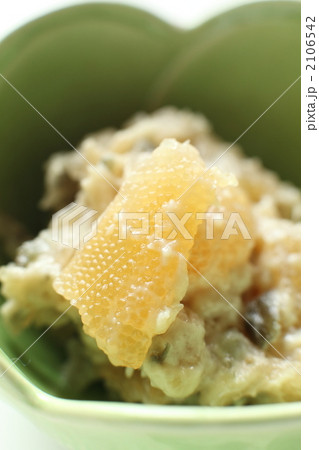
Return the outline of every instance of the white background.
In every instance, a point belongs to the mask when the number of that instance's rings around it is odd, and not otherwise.
[[[319,92],[319,2],[315,0],[303,0],[302,6],[301,51],[302,56],[301,61],[302,84],[301,101],[302,120],[301,125],[302,153],[302,277],[302,297],[303,301],[302,312],[302,442],[302,449],[312,449],[318,446],[318,408],[319,400],[318,379],[318,341],[317,337],[318,331],[319,304],[318,299],[318,266],[317,261],[319,248],[318,239],[319,208],[313,204],[314,190],[318,192],[319,142],[319,93],[316,106],[316,115],[317,131],[308,131],[306,121],[308,117],[307,111],[309,100],[306,96],[309,85],[315,85],[318,92]],[[315,73],[306,70],[306,42],[306,33],[311,32],[306,27],[306,16],[316,16],[316,69]],[[309,81],[310,75],[314,75],[314,84]]]
[[[235,6],[249,2],[244,0],[193,0],[189,1],[183,0],[126,0],[122,2],[115,0],[111,3],[123,3],[137,6],[154,13],[166,20],[177,25],[187,27],[195,26],[211,16]],[[39,430],[18,412],[3,400],[0,398],[0,445],[3,450],[63,450],[63,448]],[[24,23],[45,13],[70,5],[85,2],[70,0],[8,0],[10,1],[0,0],[0,39]],[[312,172],[315,179],[318,165],[313,162],[314,152],[318,155],[318,131],[316,134],[317,138],[315,143],[314,136],[310,136],[303,128],[303,141],[308,141],[307,148],[312,152],[310,164],[304,161],[303,168]],[[308,201],[313,195],[312,179],[308,174],[307,179],[310,183]],[[316,3],[309,0],[304,0],[303,5],[309,5],[307,15],[314,10],[309,8]],[[309,320],[318,320],[311,307]],[[309,273],[308,279],[316,279],[316,273],[311,274]],[[317,381],[318,372],[312,371]],[[317,35],[319,35],[319,22],[317,24]],[[318,304],[319,298],[312,299]],[[319,124],[319,116],[317,110],[317,119]],[[308,229],[314,233],[316,229]],[[318,289],[314,293],[318,297]],[[311,327],[306,328],[311,331]],[[313,418],[317,417],[313,413]],[[316,325],[314,322],[314,330]],[[319,18],[317,13],[318,22]]]
[[[108,3],[118,3],[136,6],[153,13],[170,22],[185,27],[194,26],[200,23],[212,15],[238,5],[250,3],[250,0],[148,0],[112,0]],[[32,19],[48,12],[68,6],[81,3],[95,3],[99,1],[81,0],[1,0],[0,3],[0,38],[6,35],[19,26]]]

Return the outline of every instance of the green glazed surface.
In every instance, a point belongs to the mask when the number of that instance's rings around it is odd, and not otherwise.
[[[199,27],[188,31],[175,28],[140,10],[112,4],[86,4],[55,12],[30,23],[13,33],[0,44],[0,71],[63,136],[76,146],[86,133],[111,125],[118,126],[138,110],[150,111],[162,105],[170,104],[187,107],[204,113],[212,122],[218,134],[232,142],[276,100],[300,75],[300,4],[293,2],[265,2],[237,8],[212,19]],[[138,405],[91,400],[100,396],[100,391],[91,392],[81,399],[58,377],[65,351],[56,345],[49,333],[38,341],[17,364],[9,368],[12,363],[40,334],[40,330],[29,330],[20,336],[13,336],[2,323],[0,329],[0,370],[8,370],[0,380],[0,389],[40,426],[73,449],[97,450],[102,449],[141,449],[296,450],[300,448],[300,404],[288,404],[217,408]],[[69,148],[68,144],[0,77],[0,208],[21,220],[34,232],[46,224],[47,218],[37,210],[37,204],[42,192],[43,164],[51,152]],[[300,184],[300,84],[299,80],[239,141],[247,154],[260,157],[266,165],[279,173],[283,178]]]

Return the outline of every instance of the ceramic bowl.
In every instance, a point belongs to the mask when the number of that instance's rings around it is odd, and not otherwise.
[[[300,4],[293,2],[266,2],[247,5],[227,12],[210,20],[196,29],[186,30],[176,28],[147,13],[130,7],[108,4],[86,4],[51,13],[20,28],[0,43],[0,72],[11,84],[0,78],[0,208],[21,220],[33,233],[44,226],[48,218],[37,210],[37,204],[42,192],[43,164],[49,154],[68,147],[64,139],[36,112],[34,107],[74,146],[88,132],[110,125],[117,126],[138,110],[150,111],[162,105],[171,104],[203,112],[212,122],[217,133],[232,142],[258,118],[263,115],[239,141],[247,154],[257,156],[284,178],[298,184],[300,178]],[[63,386],[59,375],[63,357],[63,348],[58,347],[48,332],[15,364],[11,364],[42,332],[31,329],[16,337],[2,324],[0,330],[0,369],[6,373],[0,378],[1,390],[40,426],[73,449],[149,449],[292,450],[300,448],[300,404],[283,404],[233,407],[156,406],[103,401],[98,387],[79,398],[70,387]]]

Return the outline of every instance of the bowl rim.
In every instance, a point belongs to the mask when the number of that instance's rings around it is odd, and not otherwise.
[[[17,366],[12,364],[12,360],[1,350],[0,355],[0,365],[3,375],[7,377],[12,388],[22,396],[29,406],[55,416],[72,416],[77,418],[84,417],[101,420],[124,421],[131,423],[144,422],[142,423],[175,425],[182,424],[198,425],[258,423],[299,420],[301,413],[301,403],[299,402],[237,406],[204,406],[172,405],[140,404],[136,403],[69,399],[61,398],[47,393],[30,382]]]
[[[140,422],[152,424],[173,425],[184,424],[197,425],[257,423],[300,420],[301,412],[301,402],[281,403],[238,406],[200,406],[141,404],[136,403],[69,399],[59,397],[49,394],[33,384],[0,348],[0,367],[2,371],[0,378],[6,377],[12,394],[18,393],[21,401],[31,407],[55,416],[69,416],[102,420],[123,421],[134,423]],[[261,7],[268,3],[278,3],[274,1],[264,1],[252,1],[226,10],[191,28],[181,28],[141,8],[131,6],[124,3],[85,2],[56,9],[29,21],[2,38],[0,44],[7,44],[7,40],[15,39],[21,31],[29,31],[32,26],[37,25],[44,19],[53,15],[57,15],[62,12],[67,13],[71,10],[89,7],[113,7],[131,10],[145,15],[161,24],[178,32],[187,32],[199,29],[212,19],[226,14],[231,11],[257,5]],[[289,4],[300,4],[299,0],[291,0],[286,2],[277,2]]]

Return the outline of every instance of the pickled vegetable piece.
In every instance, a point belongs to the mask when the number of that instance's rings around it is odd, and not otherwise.
[[[252,342],[261,348],[265,349],[270,343],[274,342],[280,333],[279,312],[278,295],[276,295],[276,291],[268,291],[248,303],[245,312],[245,316],[246,320],[245,325],[246,330]]]

